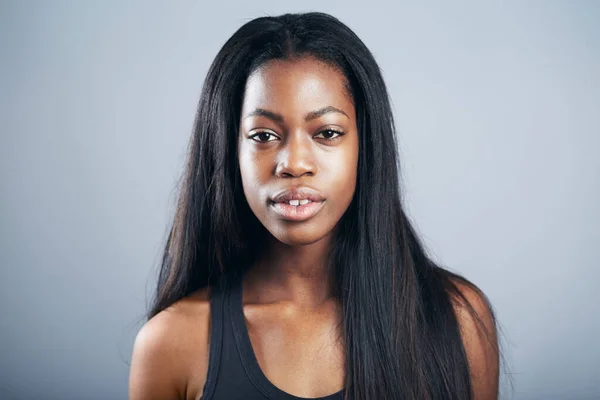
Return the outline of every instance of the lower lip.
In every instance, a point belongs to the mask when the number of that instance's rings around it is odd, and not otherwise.
[[[305,221],[315,216],[321,209],[325,201],[320,201],[318,202],[310,202],[304,205],[294,206],[288,204],[290,203],[271,203],[271,206],[276,213],[286,220],[293,221]]]

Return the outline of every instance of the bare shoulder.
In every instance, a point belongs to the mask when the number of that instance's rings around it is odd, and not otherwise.
[[[459,292],[455,294],[451,294],[452,302],[468,360],[475,399],[497,399],[498,395],[499,365],[499,353],[495,318],[491,307],[484,293],[476,285],[457,279],[450,280]]]
[[[129,400],[148,399],[197,399],[203,388],[208,368],[210,305],[209,299],[210,293],[209,288],[204,288],[178,301],[146,322],[136,336],[133,349],[129,380]]]

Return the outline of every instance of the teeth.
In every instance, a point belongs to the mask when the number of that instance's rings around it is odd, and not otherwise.
[[[289,203],[290,205],[295,206],[304,205],[309,203],[311,201],[307,199],[303,199],[301,200],[290,200]]]

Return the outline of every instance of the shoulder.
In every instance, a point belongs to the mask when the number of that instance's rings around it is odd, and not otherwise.
[[[498,394],[499,362],[499,354],[495,316],[491,306],[485,295],[478,287],[463,278],[450,278],[451,285],[457,290],[451,290],[450,295],[454,311],[459,327],[469,365],[474,395],[474,399],[496,399]]]
[[[450,282],[457,290],[450,293],[451,299],[455,312],[462,323],[465,323],[461,327],[474,329],[476,324],[472,326],[477,318],[479,317],[487,330],[495,331],[495,317],[491,305],[482,290],[472,283],[461,278],[450,278]],[[473,316],[471,311],[475,311],[477,316]]]
[[[210,306],[209,298],[210,292],[208,288],[204,288],[178,301],[153,317],[144,324],[137,334],[134,342],[129,379],[129,396],[130,400],[141,399],[178,399],[195,398],[197,393],[201,393],[208,368],[209,336]]]

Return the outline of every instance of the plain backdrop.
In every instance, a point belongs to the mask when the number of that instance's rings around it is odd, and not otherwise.
[[[217,51],[239,26],[257,16],[312,10],[329,12],[350,26],[372,51],[384,74],[393,103],[400,140],[406,205],[433,258],[472,280],[491,298],[504,333],[503,344],[513,388],[503,379],[503,397],[521,399],[600,399],[599,247],[600,199],[600,1],[419,2],[227,1],[0,1],[0,206],[0,399],[126,399],[132,343],[141,325],[154,284],[195,111],[205,74]]]

